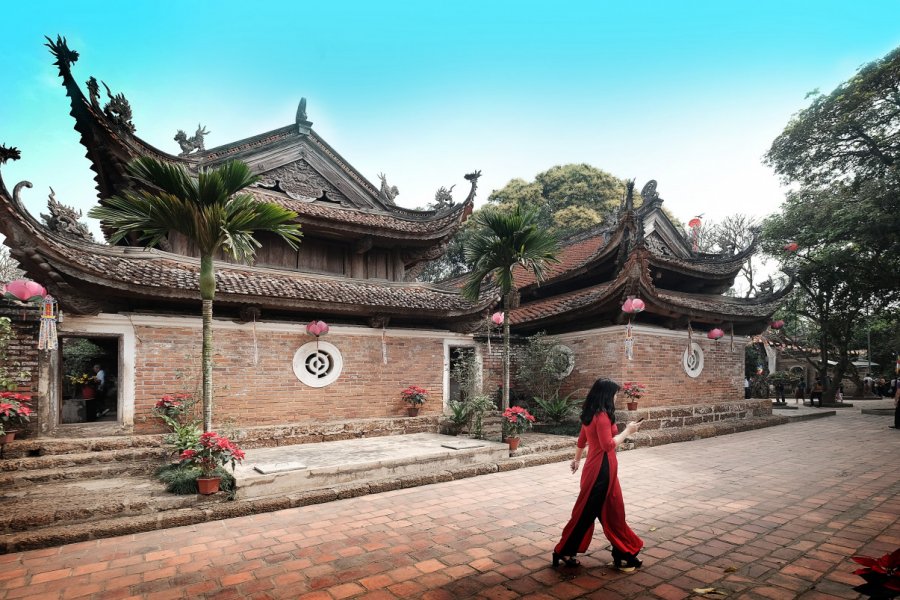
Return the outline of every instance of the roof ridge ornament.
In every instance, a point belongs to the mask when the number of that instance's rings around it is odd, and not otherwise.
[[[49,36],[45,36],[47,43],[45,44],[50,50],[53,55],[56,59],[54,63],[58,68],[61,75],[65,72],[69,72],[71,65],[78,61],[79,56],[78,52],[68,48],[66,38],[58,35],[55,43]]]
[[[380,198],[388,204],[391,205],[395,205],[395,199],[399,194],[398,186],[390,186],[387,181],[386,177],[384,173],[379,173],[378,176],[381,182],[379,193]]]
[[[110,101],[103,107],[103,111],[107,118],[115,124],[120,129],[128,133],[133,134],[136,129],[132,121],[132,110],[128,101],[122,92],[112,95],[110,88],[102,80],[101,82],[106,91]]]
[[[80,218],[84,215],[81,211],[69,206],[64,205],[55,199],[55,192],[51,186],[48,198],[48,207],[50,214],[39,214],[50,231],[89,242],[95,241],[86,224],[80,222]]]
[[[188,137],[184,131],[179,129],[174,138],[181,148],[182,152],[178,155],[183,157],[188,155],[196,150],[198,153],[205,152],[204,137],[210,133],[207,129],[198,123],[198,127],[195,133],[192,137]]]
[[[311,129],[312,122],[308,120],[307,111],[307,100],[305,97],[301,97],[297,110],[296,117],[296,123],[299,133],[303,135],[308,135]]]
[[[663,200],[657,191],[657,180],[649,180],[642,189],[640,193],[643,200],[643,205],[644,210],[648,211],[658,207],[658,206],[662,204]]]

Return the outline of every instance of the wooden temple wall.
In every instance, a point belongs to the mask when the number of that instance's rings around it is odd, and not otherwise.
[[[376,279],[394,281],[403,281],[405,274],[405,268],[398,249],[372,248],[364,252],[356,252],[352,246],[345,243],[309,237],[304,237],[298,249],[292,249],[281,239],[273,234],[259,233],[257,237],[262,245],[257,251],[254,262],[255,266],[284,268],[311,273],[343,276],[360,279]],[[195,245],[179,234],[172,233],[169,238],[170,250],[175,253],[190,256],[199,256]],[[215,259],[233,263],[233,260],[220,250]]]

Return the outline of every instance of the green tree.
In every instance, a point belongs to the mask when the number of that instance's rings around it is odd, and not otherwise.
[[[853,342],[858,330],[864,329],[867,311],[875,312],[891,304],[897,294],[883,288],[881,276],[873,276],[873,270],[878,270],[879,256],[872,248],[853,242],[851,235],[866,205],[855,196],[850,187],[834,187],[826,190],[807,189],[790,193],[782,207],[782,212],[767,218],[764,227],[764,249],[771,254],[780,256],[785,269],[794,274],[797,288],[788,298],[784,310],[787,317],[805,320],[806,346],[818,348],[818,354],[806,358],[817,370],[819,379],[826,382],[829,360],[835,360],[830,381],[824,392],[825,402],[832,402],[841,380],[851,367]],[[799,248],[796,253],[783,249],[787,241],[796,242]],[[881,301],[877,306],[873,301],[876,297]],[[790,328],[783,334],[790,336]]]
[[[827,95],[814,91],[810,105],[793,116],[783,132],[776,138],[766,156],[766,162],[787,181],[811,185],[826,185],[851,178],[880,179],[892,173],[896,177],[900,148],[900,47],[883,58],[865,65],[852,77]]]
[[[487,200],[502,210],[510,210],[517,206],[536,211],[539,225],[560,238],[584,230],[602,223],[617,209],[625,193],[625,181],[585,163],[555,166],[536,175],[534,182],[526,182],[521,179],[513,179],[503,189],[493,191]]]
[[[183,235],[195,244],[200,254],[200,269],[199,284],[202,303],[202,350],[204,431],[212,430],[212,313],[216,287],[213,257],[221,249],[240,262],[251,262],[260,243],[253,237],[256,231],[272,232],[283,238],[291,247],[296,248],[301,236],[299,224],[291,222],[297,217],[295,213],[274,204],[259,202],[250,194],[240,192],[257,181],[247,165],[236,160],[212,169],[201,169],[197,177],[192,177],[183,167],[143,156],[129,164],[128,170],[137,185],[135,189],[105,200],[89,212],[89,216],[100,220],[113,231],[109,241],[114,244],[127,238],[155,247],[173,231]]]
[[[426,265],[417,279],[434,282],[461,275],[466,269],[464,249],[472,232],[470,224],[479,213],[489,207],[500,212],[509,213],[519,207],[527,211],[534,211],[540,227],[553,233],[558,239],[589,229],[606,221],[619,206],[625,191],[625,181],[597,168],[583,163],[557,166],[537,174],[531,183],[520,178],[510,180],[504,187],[491,193],[486,207],[476,210],[472,218],[464,224],[450,242],[444,255]],[[427,205],[427,209],[445,208],[450,190],[442,188],[435,194],[435,201]],[[635,204],[640,205],[641,199],[637,195]]]
[[[510,354],[509,311],[517,294],[513,278],[514,268],[519,267],[532,271],[538,280],[542,279],[545,266],[550,262],[557,262],[558,243],[555,236],[539,225],[537,212],[517,206],[510,213],[490,208],[479,212],[474,218],[474,231],[465,248],[465,256],[472,268],[462,291],[465,296],[473,300],[479,297],[483,282],[490,276],[499,289],[502,297],[504,319],[503,326],[504,345],[503,362],[503,391],[502,406],[503,410],[509,407],[509,358]]]

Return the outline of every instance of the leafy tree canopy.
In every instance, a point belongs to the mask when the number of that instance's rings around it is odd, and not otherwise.
[[[827,95],[814,92],[811,104],[793,117],[781,135],[775,139],[765,159],[786,181],[820,185],[851,179],[880,178],[889,175],[896,178],[900,153],[900,47],[885,56],[862,67],[854,76]]]
[[[521,179],[512,179],[503,189],[493,191],[487,201],[497,206],[498,210],[507,211],[519,206],[523,209],[537,211],[538,224],[560,238],[600,224],[617,209],[625,193],[625,181],[585,163],[556,166],[537,174],[533,182],[527,182]]]

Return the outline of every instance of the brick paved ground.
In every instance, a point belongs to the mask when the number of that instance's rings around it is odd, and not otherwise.
[[[850,586],[860,583],[848,558],[853,553],[879,554],[900,547],[900,470],[896,465],[900,432],[887,429],[890,419],[841,410],[839,416],[692,442],[621,453],[620,471],[630,522],[647,543],[642,571],[620,575],[609,568],[605,541],[599,532],[580,569],[550,569],[549,555],[575,498],[578,480],[560,463],[255,516],[0,556],[0,598],[372,598],[603,598],[723,598],[692,594],[691,589],[711,587],[727,592],[729,598],[764,599],[806,599],[857,598]]]

